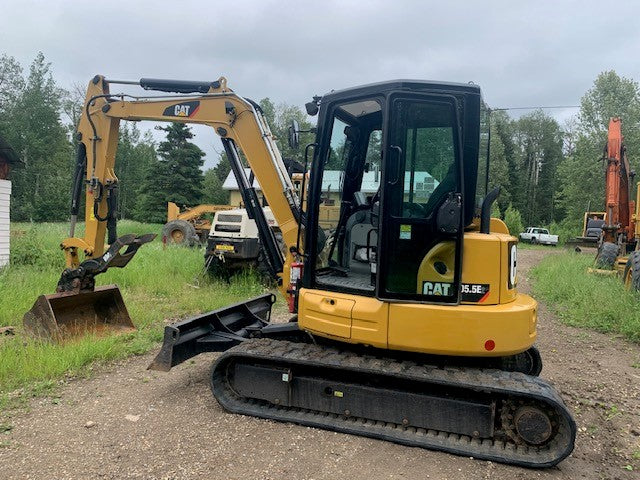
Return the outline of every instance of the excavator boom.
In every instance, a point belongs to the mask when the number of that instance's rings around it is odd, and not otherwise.
[[[70,236],[62,242],[67,267],[59,280],[56,294],[40,296],[24,319],[25,328],[37,337],[58,339],[88,331],[123,330],[134,328],[117,286],[101,289],[100,295],[95,295],[95,277],[111,267],[124,267],[132,258],[140,246],[153,240],[155,235],[129,235],[118,238],[116,223],[117,192],[119,180],[115,174],[115,162],[120,120],[148,120],[209,125],[220,136],[239,183],[244,186],[243,193],[249,214],[259,224],[262,245],[268,252],[269,265],[273,276],[287,276],[290,260],[285,263],[275,238],[269,228],[255,191],[250,187],[241,164],[238,146],[244,152],[261,185],[267,185],[264,191],[287,245],[295,245],[298,239],[300,214],[298,198],[269,128],[257,104],[234,93],[223,77],[212,82],[142,79],[138,82],[109,81],[98,75],[89,82],[84,109],[77,129],[78,149],[72,196]],[[110,94],[110,84],[136,83],[145,89],[178,94],[153,97],[134,97]],[[85,195],[85,234],[81,239],[75,233],[83,191]],[[287,283],[281,281],[282,289],[285,293]],[[105,235],[109,247],[105,250]],[[82,253],[85,261],[79,261]]]

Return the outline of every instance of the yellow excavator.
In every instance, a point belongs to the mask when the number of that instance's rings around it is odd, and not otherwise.
[[[87,155],[88,207],[95,206],[87,218],[91,250],[75,238],[63,242],[69,259],[78,247],[95,256],[103,251],[99,233],[109,222],[109,186],[118,183],[108,166],[113,164],[119,120],[145,120],[199,123],[212,127],[221,140],[249,212],[256,222],[267,261],[293,316],[290,322],[270,322],[275,295],[270,293],[165,327],[163,347],[149,368],[166,371],[202,352],[222,352],[214,361],[210,382],[214,396],[227,411],[337,431],[527,467],[549,467],[557,464],[573,451],[577,425],[554,387],[538,377],[543,365],[535,344],[537,333],[537,302],[517,290],[517,241],[500,220],[490,218],[491,206],[500,191],[486,192],[486,179],[478,173],[480,161],[487,173],[488,152],[479,146],[486,136],[480,87],[475,85],[408,80],[389,81],[329,92],[306,103],[307,114],[318,116],[315,142],[305,148],[304,201],[295,191],[260,106],[230,89],[224,78],[209,82],[144,79],[133,82],[108,80],[98,75],[90,82],[81,132]],[[339,171],[330,190],[340,194],[340,212],[336,227],[326,231],[320,224],[324,171]],[[279,247],[239,158],[242,151],[279,225],[286,248],[284,253]],[[145,89],[166,92],[156,97],[130,97],[108,93],[110,84],[136,84]],[[117,241],[110,246],[136,248],[149,239],[145,236]],[[299,129],[293,122],[288,141],[297,146]]]
[[[187,246],[192,246],[195,244],[206,244],[207,238],[210,232],[212,224],[210,219],[204,215],[213,216],[216,212],[230,210],[235,207],[227,205],[200,204],[182,211],[176,203],[172,202],[167,202],[167,223],[163,226],[162,233],[162,239],[164,243],[168,243]]]

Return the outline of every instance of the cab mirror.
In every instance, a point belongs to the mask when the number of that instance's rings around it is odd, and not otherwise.
[[[292,119],[289,127],[288,134],[288,143],[291,149],[297,149],[299,145],[299,134],[300,130],[298,120]]]

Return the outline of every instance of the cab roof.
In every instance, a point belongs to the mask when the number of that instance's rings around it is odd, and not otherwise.
[[[437,92],[453,94],[462,94],[481,95],[481,90],[478,85],[471,83],[462,83],[422,80],[398,79],[368,84],[328,92],[322,98],[322,102],[332,102],[355,97],[373,95],[382,93],[383,94],[390,91]]]

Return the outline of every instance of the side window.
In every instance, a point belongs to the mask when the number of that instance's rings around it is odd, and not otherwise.
[[[451,127],[421,127],[416,126],[407,130],[406,144],[409,148],[408,153],[409,164],[405,170],[405,180],[404,194],[405,208],[411,208],[410,203],[426,204],[434,191],[445,179],[451,167],[455,164],[454,159],[453,132]]]
[[[362,206],[356,208],[354,200],[356,192],[361,192],[370,200],[378,191],[380,178],[382,137],[380,124],[382,116],[381,104],[376,100],[366,100],[340,105],[335,108],[328,146],[324,159],[321,188],[322,192],[322,200],[319,207],[319,228],[323,230],[326,238],[323,250],[319,253],[316,268],[335,267],[350,269],[355,254],[352,247],[354,242],[352,232],[354,222],[351,218],[358,208],[362,211]],[[371,288],[369,274],[367,280],[367,288]],[[323,280],[327,280],[330,276],[324,275]]]
[[[328,172],[339,172],[338,178],[333,178],[335,185],[331,185],[335,191],[341,191],[344,178],[344,173],[349,153],[350,143],[345,132],[348,127],[348,125],[336,117],[334,120],[328,154],[325,165],[325,175]]]
[[[381,152],[382,134],[381,130],[377,129],[378,130],[374,130],[370,133],[366,156],[366,162],[369,166],[369,169],[372,170],[376,168],[379,169],[381,166]]]

